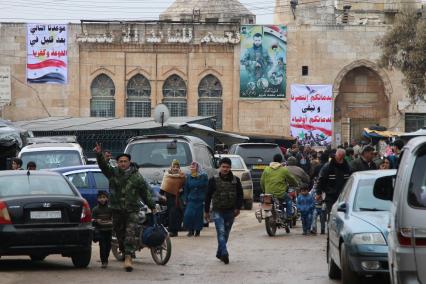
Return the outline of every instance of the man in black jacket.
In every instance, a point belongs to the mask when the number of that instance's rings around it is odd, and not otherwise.
[[[337,149],[336,153],[334,157],[331,161],[325,164],[322,168],[319,175],[317,193],[318,194],[326,193],[326,196],[324,200],[327,209],[327,213],[330,213],[331,208],[338,198],[339,195],[342,191],[348,178],[349,178],[351,173],[350,168],[348,164],[344,158],[345,156],[345,149]]]
[[[375,170],[378,168],[377,167],[373,160],[374,156],[374,147],[370,146],[371,145],[367,145],[362,149],[361,156],[354,160],[350,163],[350,167],[352,172],[362,171],[371,170]]]
[[[219,173],[209,180],[208,189],[205,201],[205,216],[208,221],[210,218],[210,204],[212,200],[213,209],[212,212],[217,233],[218,245],[216,256],[218,258],[226,264],[229,264],[229,254],[227,250],[227,243],[234,220],[240,213],[240,209],[243,203],[243,189],[239,178],[233,175],[231,168],[231,160],[225,157],[220,160],[219,165]]]

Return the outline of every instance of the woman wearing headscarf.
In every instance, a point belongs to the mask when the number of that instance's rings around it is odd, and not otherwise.
[[[207,174],[203,171],[201,165],[194,161],[190,166],[191,173],[187,174],[186,181],[184,187],[184,194],[186,205],[184,216],[184,225],[188,230],[188,236],[194,236],[198,237],[203,227],[203,215],[205,195],[206,195],[208,186],[208,178]]]
[[[185,174],[181,171],[179,161],[177,160],[173,160],[170,169],[164,174],[161,186],[160,194],[165,195],[167,199],[167,205],[169,221],[169,237],[176,237],[180,228],[181,228],[183,211],[183,206],[180,201],[180,198],[183,193],[183,186],[185,183]]]

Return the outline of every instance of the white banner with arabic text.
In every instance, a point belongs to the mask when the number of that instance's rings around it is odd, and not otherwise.
[[[291,135],[297,139],[300,144],[308,144],[314,146],[319,145],[323,146],[330,145],[332,141],[332,127],[334,118],[332,85],[313,85],[291,84],[291,124]]]

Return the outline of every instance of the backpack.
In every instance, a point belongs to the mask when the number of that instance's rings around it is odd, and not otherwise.
[[[164,227],[160,224],[157,223],[157,217],[154,213],[153,218],[153,225],[146,227],[143,229],[142,240],[143,244],[144,244],[149,247],[155,247],[159,246],[163,243],[167,236],[167,232]]]

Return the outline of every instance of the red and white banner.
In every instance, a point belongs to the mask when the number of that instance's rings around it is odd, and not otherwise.
[[[27,24],[27,83],[42,83],[67,84],[67,25],[39,24]]]
[[[333,100],[332,85],[311,85],[291,84],[291,120],[290,124],[291,128],[291,135],[297,139],[301,144],[318,145],[324,146],[332,144],[332,128],[334,116],[333,107]]]

